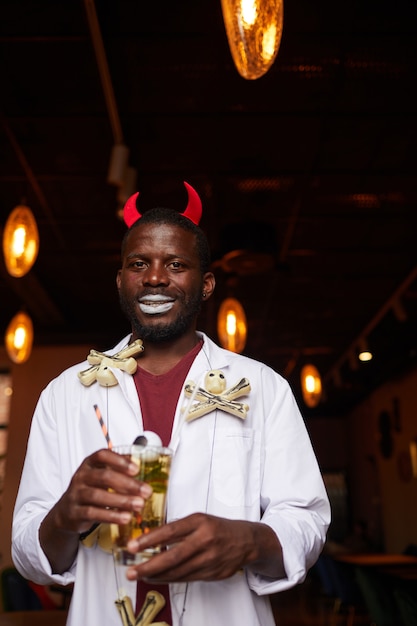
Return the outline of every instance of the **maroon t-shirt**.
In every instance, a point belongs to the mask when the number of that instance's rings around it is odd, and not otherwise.
[[[166,374],[154,375],[146,371],[139,366],[133,377],[138,394],[142,413],[144,430],[152,431],[158,434],[164,446],[169,445],[176,408],[187,374],[195,358],[204,343],[201,339],[198,344],[171,369]],[[137,587],[136,610],[137,615],[142,607],[148,591],[153,589],[164,595],[166,602],[165,606],[155,619],[159,621],[165,621],[172,625],[168,585],[162,584],[149,584],[143,581],[138,581]]]

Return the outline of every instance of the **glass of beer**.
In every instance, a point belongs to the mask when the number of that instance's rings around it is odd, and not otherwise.
[[[145,502],[145,506],[141,512],[133,511],[130,522],[126,524],[111,524],[111,536],[115,561],[122,565],[131,565],[140,563],[160,552],[160,547],[156,546],[134,554],[127,551],[127,542],[150,532],[155,528],[160,526],[165,522],[166,498],[172,455],[172,450],[162,446],[122,445],[112,447],[114,452],[124,455],[136,464],[138,468],[135,478],[140,481],[148,483],[153,488],[153,493]]]

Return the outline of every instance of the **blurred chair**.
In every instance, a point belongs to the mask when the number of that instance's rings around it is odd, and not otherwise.
[[[377,626],[400,626],[403,624],[398,606],[393,593],[394,589],[392,579],[389,577],[368,567],[355,567],[355,574],[358,585],[361,590],[367,609],[373,623]]]
[[[416,556],[417,556],[417,544],[413,544],[411,543],[410,545],[409,543],[403,551],[403,554],[407,555]]]
[[[3,608],[4,612],[17,611],[21,611],[42,610],[42,603],[36,592],[30,586],[29,582],[13,567],[7,567],[0,571],[0,583],[2,596]]]
[[[333,599],[332,613],[330,620],[331,626],[337,626],[342,618],[346,626],[352,626],[367,619],[368,615],[363,597],[360,589],[355,579],[354,569],[351,565],[339,562],[331,556],[323,553],[319,558],[316,564],[316,570],[321,580],[324,593]]]
[[[404,626],[417,626],[417,586],[405,585],[396,586],[393,593]]]
[[[336,590],[334,581],[332,573],[328,562],[331,557],[325,554],[321,554],[312,569],[313,572],[318,576],[323,593],[328,597],[332,598],[336,597]]]

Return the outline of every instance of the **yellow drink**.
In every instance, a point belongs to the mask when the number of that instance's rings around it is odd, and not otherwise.
[[[152,487],[153,492],[141,512],[132,512],[131,522],[121,525],[111,524],[111,535],[115,554],[119,562],[126,564],[138,563],[149,558],[161,550],[158,546],[148,549],[141,553],[133,554],[129,553],[126,548],[128,541],[150,532],[155,528],[160,526],[165,522],[166,498],[172,454],[171,450],[165,447],[143,446],[119,446],[112,449],[116,452],[128,456],[138,467],[137,480],[148,483]]]

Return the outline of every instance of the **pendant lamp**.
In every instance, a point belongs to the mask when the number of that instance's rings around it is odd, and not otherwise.
[[[229,45],[234,63],[240,75],[245,79],[254,80],[264,75],[271,67],[277,55],[281,41],[283,26],[283,0],[221,0],[222,12]]]
[[[307,407],[312,408],[316,407],[320,402],[322,391],[321,377],[317,369],[314,365],[308,364],[301,369],[301,386],[303,399]]]
[[[372,360],[373,356],[372,352],[370,351],[367,343],[365,339],[361,339],[358,344],[358,349],[359,351],[358,355],[358,359],[363,362],[366,362]]]
[[[25,312],[20,312],[13,317],[6,330],[5,337],[5,344],[8,356],[15,364],[21,364],[28,360],[32,351],[33,337],[33,327],[31,319]]]
[[[222,347],[236,353],[241,353],[246,345],[247,327],[246,315],[242,306],[238,300],[234,298],[226,298],[222,303],[219,309],[217,321],[217,330],[220,343]]]
[[[14,277],[21,277],[28,273],[32,267],[37,257],[39,248],[39,236],[36,221],[30,208],[24,205],[19,205],[12,211],[7,220],[4,228],[3,237],[3,250],[5,263],[8,273]]]

